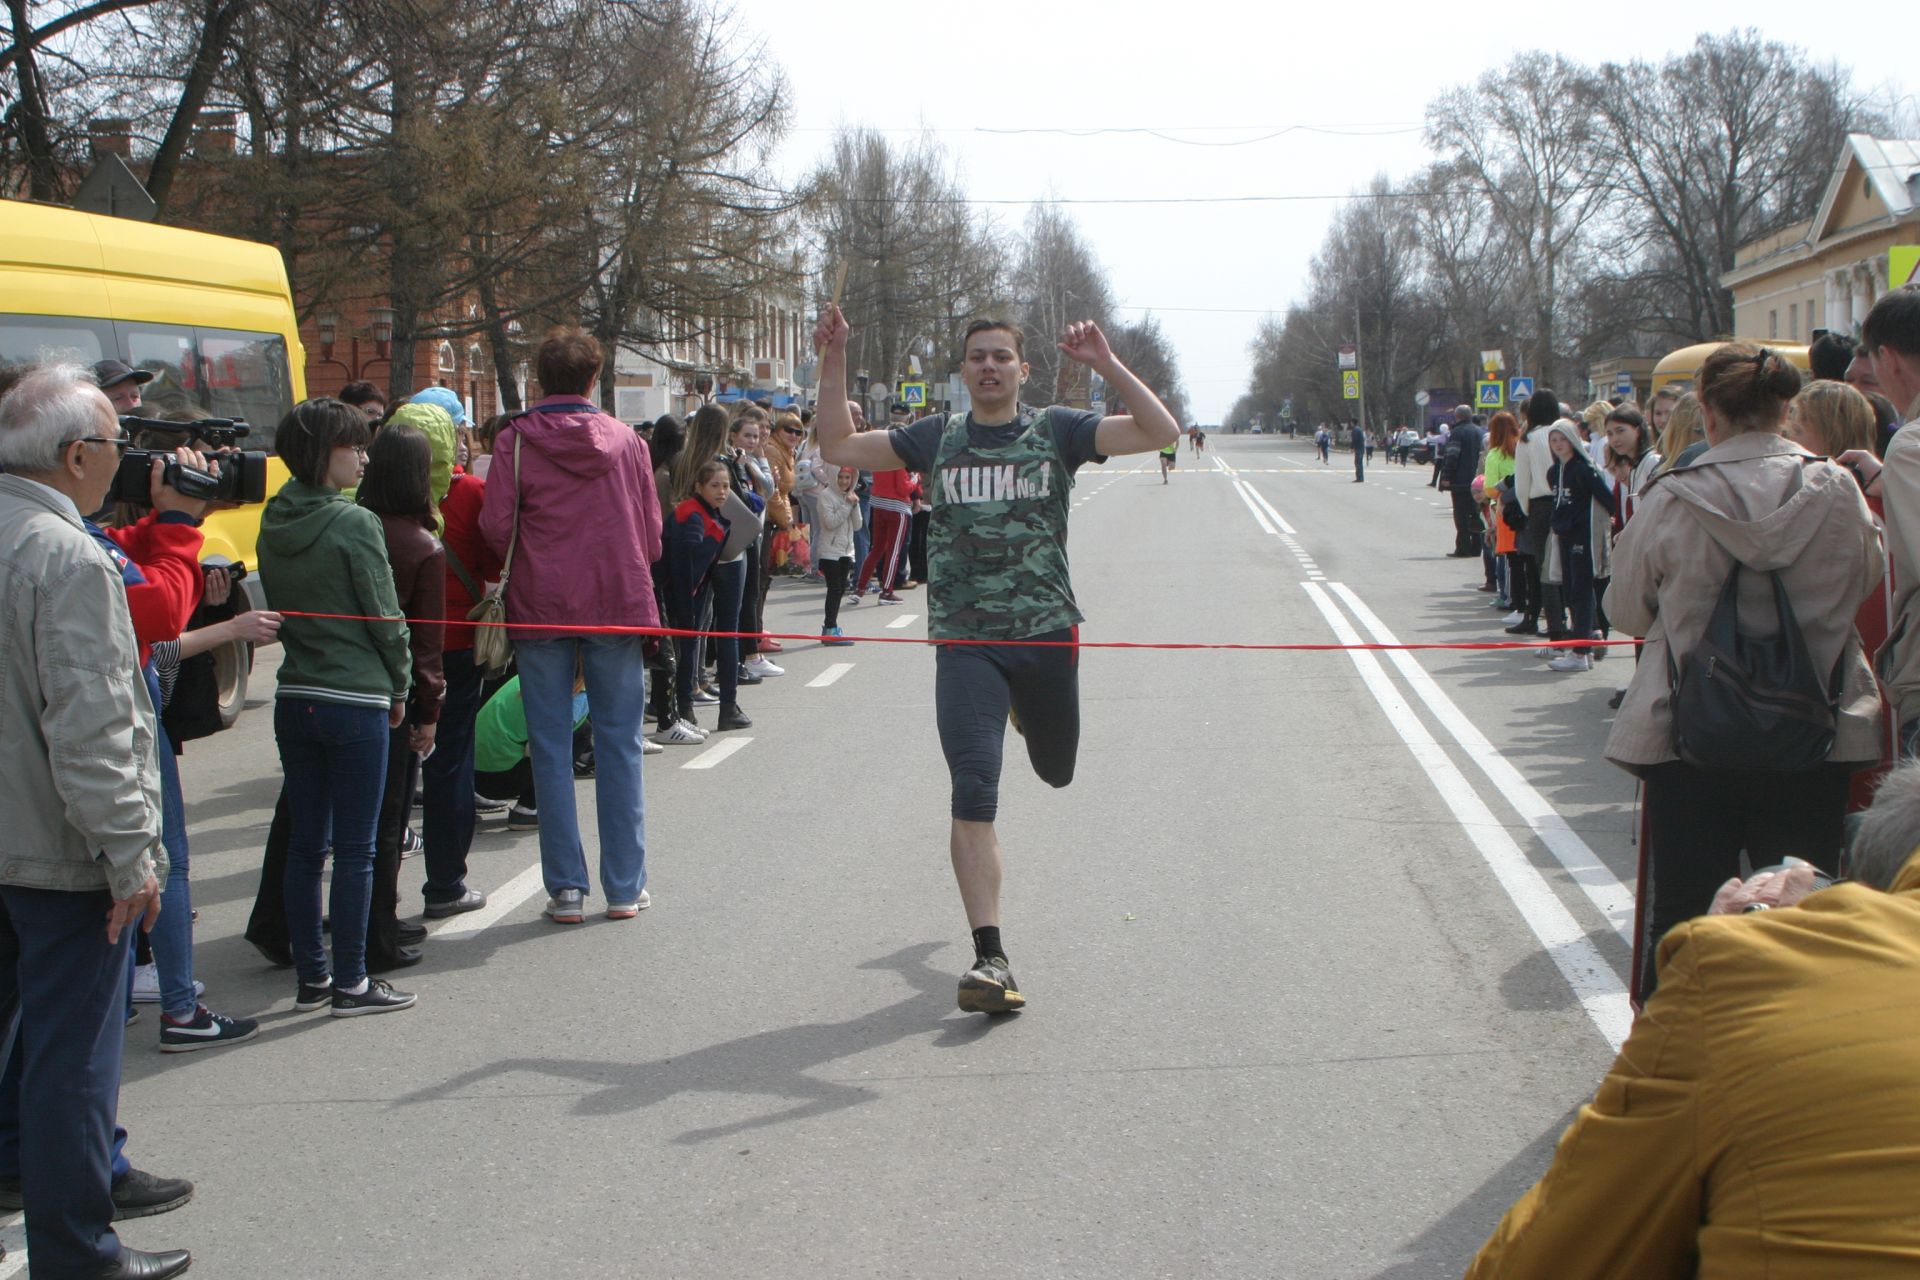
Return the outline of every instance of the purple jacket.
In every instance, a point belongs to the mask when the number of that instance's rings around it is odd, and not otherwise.
[[[552,396],[510,421],[495,439],[480,518],[481,536],[503,556],[512,533],[516,492],[520,509],[518,542],[507,590],[507,616],[512,623],[660,626],[649,566],[662,555],[662,527],[648,447],[629,427],[577,396]],[[572,633],[514,627],[515,640],[558,638]],[[520,476],[514,470],[515,439],[523,440]]]

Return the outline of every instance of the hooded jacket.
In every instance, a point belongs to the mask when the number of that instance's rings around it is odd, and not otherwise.
[[[514,640],[540,640],[578,635],[564,630],[544,630],[537,624],[659,626],[650,566],[661,554],[662,523],[648,447],[633,430],[580,396],[553,396],[510,420],[496,437],[480,515],[481,533],[498,554],[505,556],[519,510],[519,534],[507,588],[506,610],[513,627]]]
[[[288,617],[279,635],[283,650],[277,695],[384,708],[409,694],[411,665],[408,629],[398,602],[380,519],[335,489],[289,480],[264,507],[258,544],[260,578],[272,609],[349,616],[340,618]]]
[[[1878,760],[1881,698],[1854,628],[1855,613],[1883,575],[1878,529],[1852,476],[1777,435],[1752,431],[1711,447],[1698,461],[1649,480],[1613,551],[1612,579],[1604,607],[1616,630],[1647,641],[1607,743],[1606,757],[1627,770],[1674,760],[1669,664],[1677,665],[1702,637],[1735,560],[1754,572],[1743,573],[1738,601],[1742,632],[1771,635],[1776,615],[1768,571],[1779,571],[1816,670],[1834,674],[1839,691],[1832,762],[1855,764]]]
[[[427,437],[431,448],[430,491],[436,514],[436,529],[440,528],[439,506],[447,496],[451,484],[453,467],[458,448],[457,433],[454,419],[440,406],[416,399],[393,410],[388,419],[389,423],[412,427]]]

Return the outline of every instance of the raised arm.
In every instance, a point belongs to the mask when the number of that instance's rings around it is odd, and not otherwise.
[[[1131,410],[1130,414],[1103,418],[1096,429],[1096,447],[1101,454],[1112,456],[1156,451],[1180,440],[1180,426],[1154,392],[1114,356],[1105,336],[1094,321],[1083,321],[1070,324],[1056,345],[1063,354],[1097,372]]]
[[[827,463],[873,472],[900,469],[904,464],[892,448],[887,431],[855,432],[847,397],[846,351],[851,328],[837,305],[830,304],[815,327],[815,347],[820,357],[819,378],[820,399],[813,422],[821,456]]]

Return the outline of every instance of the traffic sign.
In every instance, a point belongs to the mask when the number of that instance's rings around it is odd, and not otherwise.
[[[1351,344],[1343,344],[1338,349],[1338,367],[1343,370],[1357,369],[1357,348]]]
[[[1343,398],[1353,400],[1360,399],[1360,389],[1359,374],[1357,370],[1347,370],[1342,372]]]
[[[1414,396],[1414,401],[1417,406],[1424,407],[1430,403],[1431,398],[1430,394],[1427,390],[1423,389],[1416,392]]]
[[[925,407],[927,400],[927,383],[919,381],[907,381],[900,384],[898,391],[898,399],[901,404],[916,408]]]
[[[1482,409],[1500,409],[1503,404],[1503,384],[1497,380],[1484,380],[1476,383],[1475,407]]]
[[[1621,394],[1629,396],[1633,395],[1635,389],[1631,373],[1625,370],[1620,370],[1616,378],[1616,391]]]
[[[1519,376],[1508,380],[1508,399],[1513,403],[1518,404],[1523,402],[1533,395],[1535,388],[1535,378]]]

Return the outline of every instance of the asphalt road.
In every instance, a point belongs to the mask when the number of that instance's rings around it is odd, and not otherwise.
[[[152,1006],[130,1030],[122,1113],[136,1165],[199,1184],[190,1207],[123,1226],[129,1245],[194,1249],[196,1276],[1440,1277],[1458,1274],[1507,1204],[1540,1173],[1571,1110],[1591,1093],[1623,1032],[1632,781],[1600,759],[1610,692],[1632,658],[1556,676],[1528,652],[1086,650],[1080,775],[1064,792],[1038,782],[1011,737],[1000,819],[1008,866],[1004,935],[1030,1009],[997,1021],[955,1010],[954,981],[971,955],[946,859],[946,777],[932,725],[932,658],[922,646],[868,643],[841,650],[790,643],[783,676],[741,694],[754,728],[648,759],[650,910],[635,921],[562,929],[541,919],[536,837],[484,824],[471,878],[496,904],[439,932],[401,984],[421,993],[415,1010],[353,1021],[292,1012],[293,977],[267,967],[241,937],[278,777],[266,711],[186,754],[200,974],[211,1008],[264,1020],[251,1045],[163,1057]],[[1421,468],[1378,465],[1356,486],[1344,454],[1322,468],[1303,441],[1217,436],[1163,485],[1150,458],[1081,471],[1071,551],[1088,640],[1257,645],[1502,640],[1473,562],[1451,560],[1448,509]],[[923,637],[923,593],[844,614],[849,635]],[[768,614],[777,629],[818,632],[819,591],[781,580]],[[402,911],[418,913],[419,866],[407,863]],[[272,661],[263,654],[253,694],[271,697]]]

